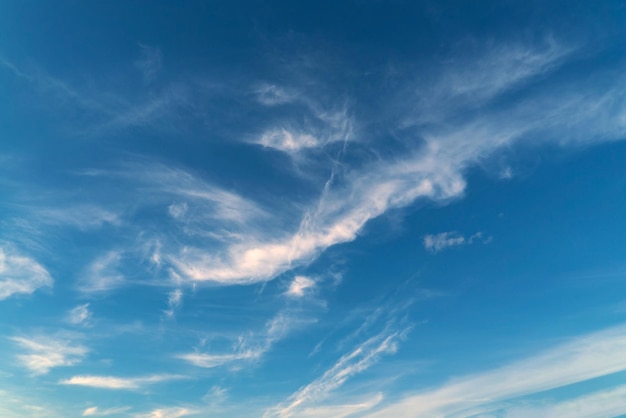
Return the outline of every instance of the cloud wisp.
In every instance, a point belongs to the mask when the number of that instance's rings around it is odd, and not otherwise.
[[[286,295],[293,297],[303,297],[306,293],[315,288],[316,284],[315,280],[305,276],[298,275],[294,278],[289,287],[286,293]]]
[[[308,318],[301,318],[294,313],[287,310],[281,310],[274,317],[267,321],[263,330],[256,335],[250,335],[246,337],[240,336],[232,352],[220,353],[204,353],[197,351],[175,355],[177,359],[183,360],[197,367],[206,368],[212,368],[224,366],[237,365],[243,362],[252,362],[260,360],[265,353],[269,351],[276,342],[284,338],[292,332],[315,321],[314,319]]]
[[[91,325],[92,317],[92,313],[89,309],[89,303],[79,305],[69,311],[66,318],[67,322],[74,325],[88,326]]]
[[[626,370],[626,327],[621,326],[578,338],[532,357],[492,370],[479,374],[456,379],[439,388],[408,396],[384,407],[368,416],[375,417],[389,417],[438,416],[459,414],[468,410],[513,398],[536,393],[608,375]]]
[[[352,377],[362,372],[378,362],[383,355],[394,354],[397,350],[399,341],[403,338],[406,331],[383,332],[366,340],[349,353],[343,356],[329,369],[320,377],[297,391],[284,402],[266,411],[263,417],[278,417],[285,418],[295,416],[305,416],[318,408],[316,405],[323,401],[334,391],[341,387]],[[382,400],[378,399],[374,402],[369,401],[355,407],[359,409],[373,406]],[[338,405],[335,409],[341,409]]]
[[[431,253],[436,253],[451,247],[473,244],[476,240],[483,240],[483,242],[488,242],[491,238],[483,238],[483,232],[478,232],[468,237],[454,231],[452,232],[446,232],[435,234],[429,234],[424,236],[423,241],[424,248]]]
[[[82,416],[103,416],[116,415],[124,413],[130,410],[130,407],[120,407],[114,408],[102,409],[96,406],[87,408],[83,411]]]
[[[200,413],[200,412],[193,409],[182,407],[168,407],[166,408],[158,408],[146,413],[141,413],[133,415],[134,418],[179,418],[187,416],[196,415]]]
[[[0,301],[17,294],[32,294],[37,290],[43,288],[52,288],[54,280],[49,273],[42,265],[32,258],[18,252],[12,245],[0,245]]]
[[[110,291],[123,285],[124,281],[124,276],[118,270],[122,257],[122,252],[114,250],[108,252],[94,260],[88,267],[78,285],[78,289],[82,292],[87,294],[92,293],[98,293]]]
[[[69,336],[36,336],[31,338],[23,337],[11,337],[10,339],[18,345],[25,354],[20,354],[16,356],[19,362],[28,369],[35,375],[42,375],[48,373],[52,368],[61,367],[68,367],[80,363],[89,351],[87,347],[77,343]]]
[[[74,376],[68,379],[59,381],[59,384],[66,385],[70,385],[83,386],[102,389],[117,390],[139,390],[151,385],[174,380],[187,379],[187,376],[171,374],[161,374],[139,377],[124,377],[106,376],[84,375]]]

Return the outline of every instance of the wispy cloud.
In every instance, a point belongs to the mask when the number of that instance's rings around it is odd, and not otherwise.
[[[433,253],[436,253],[450,247],[473,244],[477,240],[483,240],[483,242],[489,242],[490,237],[483,239],[483,232],[478,232],[466,238],[464,235],[454,231],[452,232],[446,232],[435,234],[424,235],[423,242],[425,249]]]
[[[281,105],[292,102],[298,99],[298,94],[283,87],[273,84],[264,83],[257,87],[254,91],[258,101],[264,105],[271,106]]]
[[[112,290],[120,286],[124,283],[124,276],[118,270],[123,254],[119,251],[111,251],[99,257],[90,264],[83,275],[78,287],[80,291],[87,293],[104,292]]]
[[[362,413],[371,409],[380,403],[383,399],[383,395],[381,393],[377,393],[360,399],[343,400],[345,403],[310,407],[306,407],[298,411],[297,417],[314,417],[321,418],[326,417],[341,418],[351,416],[357,416],[356,414]]]
[[[162,408],[156,409],[150,412],[133,415],[136,418],[178,418],[186,416],[195,415],[199,414],[199,412],[192,409],[181,407],[169,407],[167,408]]]
[[[130,378],[126,377],[101,376],[87,375],[74,376],[68,379],[59,381],[59,384],[66,385],[74,385],[105,389],[118,390],[138,390],[150,385],[175,380],[185,379],[188,377],[181,375],[165,374],[140,377],[134,377]]]
[[[121,222],[121,217],[119,213],[93,205],[82,204],[72,207],[44,207],[34,208],[30,210],[30,215],[39,222],[45,224],[63,226],[67,225],[76,227],[83,230],[99,228],[106,224],[119,226]]]
[[[254,360],[259,359],[263,352],[260,348],[256,350],[247,350],[235,353],[223,354],[190,353],[178,355],[179,359],[184,360],[195,366],[205,368],[212,368],[243,360]]]
[[[140,70],[146,83],[151,83],[155,81],[162,68],[163,62],[162,52],[159,48],[152,46],[145,45],[140,43],[139,45],[140,49],[140,58],[135,63],[136,67]]]
[[[86,326],[90,325],[92,318],[92,313],[89,309],[89,303],[85,304],[79,305],[69,311],[67,315],[67,321],[72,324],[77,325],[81,325]]]
[[[164,311],[164,312],[168,318],[172,318],[174,316],[176,309],[178,309],[182,303],[183,293],[181,289],[176,289],[168,293],[168,309]]]
[[[20,354],[16,356],[20,363],[34,374],[39,375],[48,373],[51,368],[72,366],[82,361],[89,351],[85,346],[75,342],[71,336],[66,336],[59,335],[55,336],[15,337],[9,338],[14,342],[18,344],[25,354]]]
[[[87,408],[83,411],[82,416],[107,416],[112,415],[121,414],[130,410],[130,407],[119,407],[115,408],[101,409],[96,406]]]
[[[283,128],[264,132],[258,141],[259,144],[265,147],[272,148],[289,153],[298,151],[302,149],[319,147],[322,143],[319,139],[310,134],[293,132]]]
[[[507,402],[495,408],[477,408],[483,417],[499,416],[503,413],[512,418],[523,418],[527,417],[546,418],[554,417],[565,418],[592,418],[615,417],[626,414],[626,385],[599,391],[595,391],[578,397],[559,401],[533,401]]]
[[[177,355],[176,357],[198,367],[207,368],[211,368],[236,364],[243,362],[250,362],[260,360],[265,353],[271,349],[274,343],[284,338],[292,332],[315,321],[311,318],[301,317],[295,313],[287,310],[281,310],[265,324],[263,331],[256,333],[259,335],[241,336],[236,343],[232,352],[220,353],[204,353],[196,351]]]
[[[526,359],[514,362],[505,366],[479,374],[455,379],[440,388],[408,396],[383,408],[369,416],[374,417],[389,417],[438,416],[455,414],[489,404],[568,385],[626,370],[626,328],[621,326],[581,337]]]
[[[314,280],[308,277],[304,276],[296,276],[291,283],[286,293],[287,295],[295,297],[300,297],[304,296],[306,290],[314,288],[316,284]]]
[[[313,409],[309,409],[329,396],[332,392],[340,387],[350,378],[374,365],[383,355],[396,353],[397,349],[397,344],[404,336],[404,332],[385,332],[374,336],[357,346],[354,350],[340,358],[335,364],[320,377],[297,391],[283,403],[267,411],[263,417],[270,417],[275,416],[280,417],[303,416],[303,412],[308,409],[310,414]]]
[[[2,245],[0,242],[0,301],[13,295],[20,294],[30,294],[41,288],[53,287],[53,280],[48,271],[40,264],[35,260],[19,252],[11,245]]]

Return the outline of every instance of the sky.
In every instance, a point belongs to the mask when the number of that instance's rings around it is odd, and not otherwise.
[[[93,416],[144,418],[211,417],[626,417],[626,141],[626,9],[622,1],[379,1],[375,0],[315,1],[67,1],[4,0],[0,18],[0,417],[59,418]]]

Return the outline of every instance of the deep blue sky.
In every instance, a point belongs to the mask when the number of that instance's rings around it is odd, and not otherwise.
[[[0,417],[379,417],[604,417],[626,415],[626,264],[624,257],[626,230],[626,79],[626,10],[620,2],[544,1],[353,1],[336,2],[234,1],[3,2],[0,19],[0,279]]]

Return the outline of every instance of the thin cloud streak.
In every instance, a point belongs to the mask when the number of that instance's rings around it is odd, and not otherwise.
[[[382,333],[370,338],[358,346],[351,352],[343,356],[329,369],[320,377],[297,391],[284,402],[265,412],[264,417],[283,417],[302,416],[303,411],[309,410],[311,412],[311,407],[324,400],[334,391],[343,385],[349,379],[355,375],[362,372],[378,362],[381,356],[396,353],[398,341],[405,337],[406,330],[402,332]]]
[[[131,409],[130,407],[122,407],[105,409],[101,409],[95,406],[86,409],[83,411],[82,416],[105,416],[121,414]]]
[[[191,409],[182,407],[169,407],[167,408],[159,408],[147,413],[142,413],[133,415],[133,417],[138,418],[180,418],[185,416],[196,415],[201,412]]]
[[[62,385],[73,385],[112,390],[138,390],[150,385],[174,380],[187,379],[187,376],[170,374],[164,374],[160,375],[154,375],[142,377],[127,378],[123,377],[85,375],[75,376],[58,382]]]
[[[621,326],[593,334],[587,335],[524,360],[517,361],[509,365],[480,374],[457,379],[437,389],[409,396],[383,408],[367,417],[389,417],[438,416],[459,413],[477,407],[481,404],[487,404],[521,396],[537,393],[626,370],[626,326]]]

